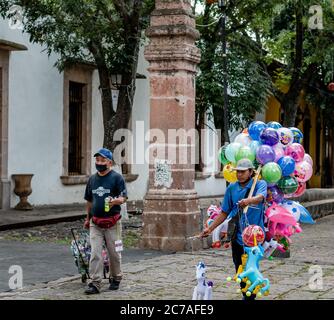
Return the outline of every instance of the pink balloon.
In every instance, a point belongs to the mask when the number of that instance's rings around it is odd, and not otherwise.
[[[272,149],[273,149],[275,153],[275,157],[274,162],[277,162],[279,159],[285,155],[284,150],[281,144],[279,143],[277,144],[273,146],[272,145]]]
[[[313,173],[313,169],[311,165],[307,162],[306,161],[302,161],[297,163],[296,164],[295,170],[293,174],[296,178],[298,182],[304,182],[308,181],[311,177]]]
[[[304,158],[303,160],[307,162],[312,166],[313,166],[313,162],[312,158],[309,154],[305,153]]]
[[[306,189],[306,182],[299,182],[298,184],[298,188],[296,192],[294,193],[294,197],[298,197],[305,193]]]
[[[296,162],[300,162],[303,161],[305,155],[305,151],[302,145],[298,143],[292,143],[291,145],[287,146],[287,148],[285,150],[285,154],[292,157]]]

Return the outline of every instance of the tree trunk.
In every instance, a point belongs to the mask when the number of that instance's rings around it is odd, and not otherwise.
[[[104,139],[103,146],[113,151],[119,143],[123,142],[114,140],[114,135],[117,130],[122,129],[128,129],[129,122],[131,115],[133,101],[135,92],[135,88],[131,89],[131,75],[122,75],[129,81],[123,81],[130,84],[126,85],[122,85],[119,90],[118,101],[116,112],[113,112],[109,118],[103,120],[104,126]],[[104,101],[104,96],[101,98],[103,99],[102,104],[103,109],[108,108],[112,108],[112,104],[108,100]],[[108,113],[107,109],[103,114],[104,115]]]
[[[120,129],[128,129],[129,121],[131,117],[132,108],[135,92],[136,75],[137,71],[139,48],[139,40],[137,40],[127,44],[125,50],[129,54],[130,51],[132,56],[130,60],[133,64],[126,66],[121,66],[119,72],[122,76],[122,81],[119,90],[117,107],[115,112],[113,108],[112,93],[110,86],[110,76],[111,72],[108,69],[98,46],[93,44],[91,46],[91,51],[94,55],[95,61],[98,66],[98,70],[100,82],[101,96],[104,131],[103,147],[113,150],[123,141],[115,141],[114,136],[115,132]],[[125,72],[121,70],[129,70]]]
[[[299,100],[302,88],[301,80],[300,79],[297,83],[291,84],[289,90],[284,96],[281,102],[281,107],[283,110],[283,126],[286,127],[295,127],[296,121],[297,112],[298,108]]]

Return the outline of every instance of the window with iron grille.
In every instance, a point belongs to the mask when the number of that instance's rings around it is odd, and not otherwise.
[[[69,83],[69,133],[68,156],[68,175],[78,175],[82,174],[82,132],[83,102],[83,92],[84,84],[79,83],[71,81]]]

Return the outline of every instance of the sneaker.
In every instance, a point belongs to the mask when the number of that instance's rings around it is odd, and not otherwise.
[[[85,293],[89,295],[92,294],[96,294],[100,293],[98,289],[91,283],[87,286],[89,287],[85,290]]]
[[[120,281],[112,280],[109,279],[110,284],[109,289],[110,290],[117,290],[119,289]]]

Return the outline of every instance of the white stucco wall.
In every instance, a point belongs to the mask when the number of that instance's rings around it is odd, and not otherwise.
[[[28,173],[34,174],[32,181],[33,191],[28,200],[34,205],[41,205],[79,203],[83,203],[84,185],[65,186],[61,182],[60,177],[63,173],[63,74],[53,67],[56,60],[55,54],[48,57],[41,46],[29,43],[29,38],[19,30],[10,30],[7,21],[0,20],[0,38],[6,40],[23,44],[28,47],[28,51],[12,52],[10,56],[9,81],[9,104],[8,177],[12,182],[12,190],[15,189],[11,174]],[[132,119],[133,145],[139,156],[144,156],[149,142],[135,141],[141,128],[145,135],[149,128],[149,77],[147,69],[148,63],[143,56],[143,46],[141,52],[138,65],[138,73],[146,75],[147,79],[137,79]],[[95,70],[93,74],[92,99],[92,152],[103,146],[103,130],[101,100],[98,88],[99,84],[98,74]],[[149,170],[147,162],[132,164],[132,173],[139,175],[138,179],[128,184],[129,200],[142,200],[147,191]],[[210,196],[223,194],[225,190],[225,180],[217,179],[213,176],[207,179],[195,181],[195,188],[200,196]],[[15,206],[19,199],[12,191],[11,196],[11,207]],[[217,172],[217,163],[206,168],[206,172]],[[94,171],[94,157],[91,158],[92,170]],[[207,148],[213,148],[209,144]]]
[[[10,180],[12,174],[25,173],[33,173],[32,186],[33,191],[28,200],[34,205],[82,202],[82,194],[83,186],[63,186],[59,178],[62,174],[63,120],[63,76],[53,66],[57,58],[53,55],[48,57],[46,53],[42,53],[43,47],[29,43],[29,38],[19,30],[10,30],[6,21],[0,20],[0,38],[26,45],[29,50],[19,52],[15,51],[11,53],[9,67],[9,90],[8,175]],[[12,192],[10,205],[14,206],[20,199]],[[12,180],[12,190],[14,185]]]

